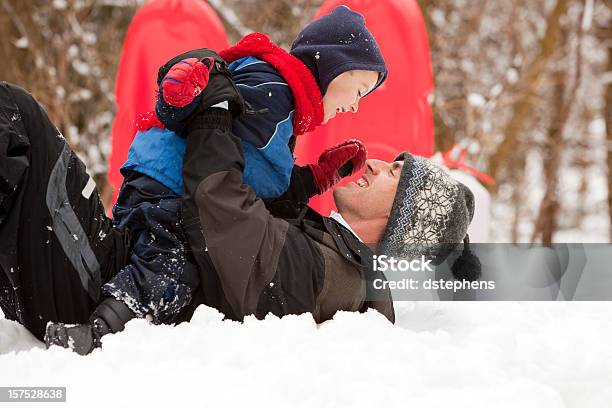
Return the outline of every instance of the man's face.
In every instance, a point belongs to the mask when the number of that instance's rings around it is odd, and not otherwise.
[[[360,179],[337,188],[333,192],[335,202],[339,212],[350,214],[363,220],[371,220],[383,218],[387,219],[391,211],[402,169],[404,161],[386,162],[375,159],[368,159],[366,163],[365,171]]]
[[[333,118],[339,113],[352,112],[357,112],[360,99],[372,90],[378,81],[379,73],[373,71],[361,70],[353,70],[342,73],[332,80],[327,89],[322,101],[324,109],[324,123]]]

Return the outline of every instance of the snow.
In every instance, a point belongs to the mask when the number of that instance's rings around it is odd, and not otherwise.
[[[76,72],[80,74],[85,76],[89,74],[91,69],[88,63],[85,62],[77,59],[72,60],[72,66]]]
[[[468,103],[472,106],[477,107],[481,107],[485,105],[486,103],[486,99],[481,95],[477,93],[471,93],[469,94],[468,95]]]
[[[612,383],[609,368],[612,364],[612,322],[609,318],[612,304],[596,302],[396,302],[397,325],[393,326],[377,313],[339,313],[333,321],[317,326],[309,315],[268,318],[262,321],[249,318],[242,324],[222,320],[218,312],[205,307],[199,308],[192,322],[173,327],[151,325],[144,320],[130,321],[125,332],[104,338],[104,349],[83,358],[63,349],[42,350],[25,330],[6,320],[0,320],[0,354],[0,385],[40,385],[67,386],[67,406],[111,406],[115,407],[203,405],[207,406],[326,407],[405,407],[598,407],[605,406],[612,398]]]
[[[518,71],[514,68],[509,68],[506,72],[506,77],[507,81],[511,84],[515,84],[518,80],[519,79],[519,75]]]
[[[496,83],[490,90],[490,96],[494,98],[498,96],[502,93],[503,89],[503,85],[499,83]]]
[[[17,323],[4,319],[4,315],[0,309],[0,359],[2,354],[11,352],[26,351],[38,347],[42,347],[41,343],[28,331],[22,326]],[[0,375],[0,380],[2,383],[6,383],[7,378],[5,378],[6,373],[2,372]]]
[[[239,32],[241,36],[245,36],[254,31],[247,27],[242,23],[240,18],[235,11],[226,5],[220,0],[210,0],[209,2],[220,15],[235,29]]]
[[[21,48],[23,49],[28,47],[29,45],[29,41],[27,37],[21,37],[14,42],[14,44],[17,48]]]
[[[583,31],[587,31],[591,29],[593,18],[593,12],[594,4],[593,0],[586,0],[585,3],[585,7],[583,19],[581,23],[581,28]]]
[[[59,10],[64,10],[68,7],[67,6],[66,0],[53,0],[53,7]]]
[[[445,16],[443,11],[439,9],[434,9],[430,12],[430,16],[435,26],[440,27],[447,23],[446,22]]]

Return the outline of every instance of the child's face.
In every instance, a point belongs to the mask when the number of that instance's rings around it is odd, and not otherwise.
[[[373,89],[378,80],[379,74],[373,71],[359,70],[352,70],[343,73],[333,79],[329,85],[323,98],[324,116],[323,124],[335,117],[337,113],[352,112],[357,112],[360,99]]]

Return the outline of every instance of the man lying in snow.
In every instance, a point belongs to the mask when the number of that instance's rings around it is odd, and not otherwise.
[[[271,312],[277,315],[312,313],[317,323],[329,319],[339,310],[358,311],[374,308],[393,321],[393,307],[388,291],[374,301],[366,299],[367,285],[361,264],[369,261],[374,245],[395,256],[412,256],[413,244],[459,243],[464,238],[473,213],[473,196],[467,189],[429,161],[403,153],[392,163],[368,159],[363,177],[357,182],[336,189],[334,194],[339,212],[328,218],[296,204],[297,219],[285,220],[273,216],[241,178],[244,164],[240,140],[231,133],[232,110],[208,107],[198,110],[186,127],[187,144],[184,165],[185,194],[182,198],[182,228],[190,248],[189,255],[197,266],[199,282],[192,300],[175,322],[188,321],[197,306],[204,304],[218,309],[229,318],[239,320],[250,313],[260,318]],[[113,228],[81,163],[34,99],[20,88],[2,82],[0,87],[0,195],[0,304],[6,316],[21,323],[40,339],[44,338],[46,322],[57,321],[76,325],[51,324],[46,332],[48,344],[59,344],[85,354],[101,344],[101,336],[121,330],[134,313],[123,303],[111,298],[100,301],[100,287],[107,282],[128,262],[126,255],[131,245],[142,245],[129,241],[129,232]],[[217,76],[220,86],[226,86],[229,105],[242,105],[242,98],[225,76]],[[455,275],[473,277],[468,269],[461,269]],[[447,253],[441,250],[435,261],[440,263]]]

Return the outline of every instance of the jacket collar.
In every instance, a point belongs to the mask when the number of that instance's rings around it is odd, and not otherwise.
[[[363,241],[358,235],[351,227],[349,223],[345,220],[341,214],[337,212],[332,210],[329,216],[330,219],[333,219],[353,233],[353,234],[360,242],[364,242]]]
[[[310,71],[302,61],[287,52],[275,44],[265,35],[261,33],[253,33],[244,37],[235,45],[218,53],[228,64],[238,59],[248,56],[252,56],[271,64],[287,82],[290,87],[294,97],[295,113],[293,120],[294,134],[299,135],[311,131],[323,122],[323,111],[322,96],[318,84]]]
[[[369,265],[372,258],[372,251],[363,243],[359,239],[356,235],[338,221],[334,219],[323,216],[316,211],[306,205],[296,219],[285,220],[300,228],[314,240],[333,249],[341,256],[357,266]]]

